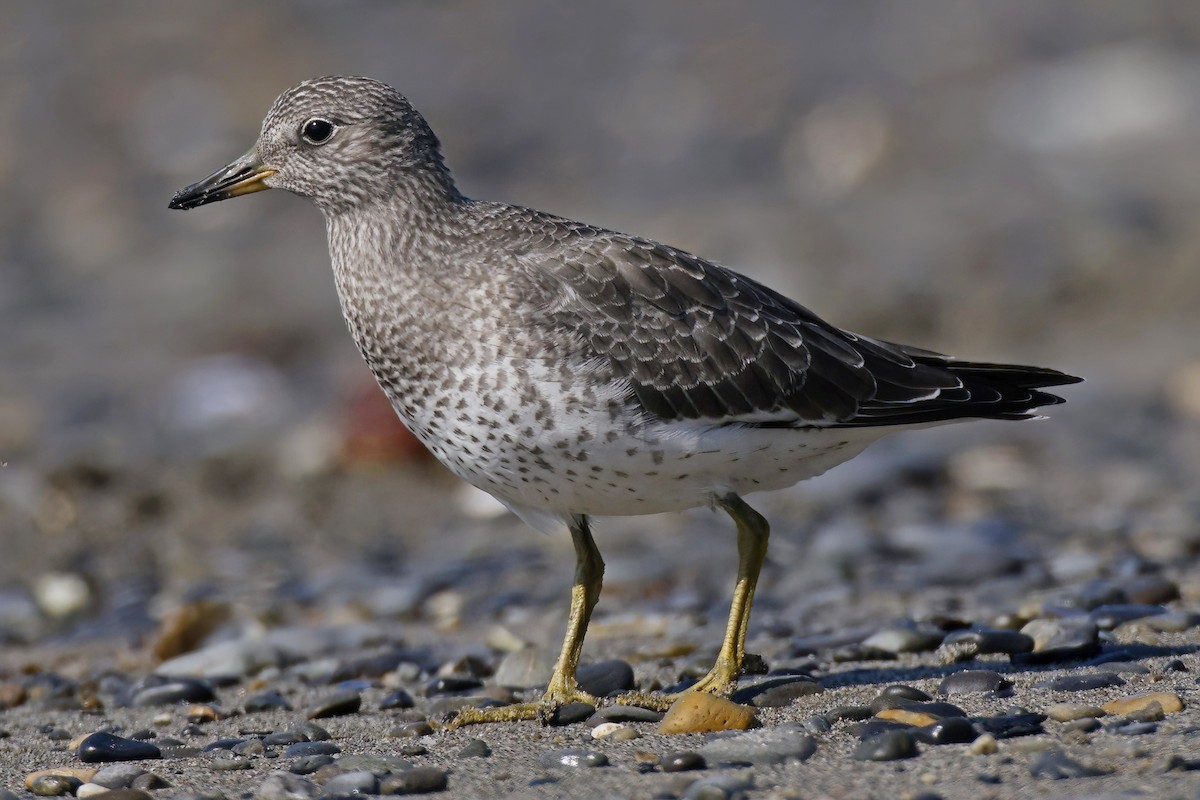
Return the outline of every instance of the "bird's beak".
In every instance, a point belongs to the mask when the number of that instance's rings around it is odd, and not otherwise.
[[[202,180],[179,191],[172,197],[168,207],[172,209],[190,209],[241,195],[269,189],[264,180],[275,174],[276,170],[265,167],[253,148],[250,151],[228,165]]]

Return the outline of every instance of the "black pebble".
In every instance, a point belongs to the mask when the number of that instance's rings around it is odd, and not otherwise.
[[[998,739],[1040,734],[1044,731],[1042,724],[1047,717],[1043,714],[1037,713],[1019,713],[986,717],[975,717],[970,720],[981,733],[989,733]]]
[[[379,710],[406,709],[414,708],[414,700],[410,694],[403,689],[398,689],[390,693],[380,700],[379,706]]]
[[[597,697],[605,697],[614,694],[635,689],[634,670],[630,664],[620,659],[613,659],[580,666],[577,671],[577,682],[582,690]]]
[[[864,740],[857,745],[853,752],[853,758],[857,760],[887,761],[917,757],[918,751],[915,740],[908,732],[901,730],[889,730]]]
[[[319,700],[315,706],[308,712],[307,718],[311,720],[353,714],[357,713],[361,708],[362,702],[361,696],[357,690],[339,690]]]
[[[95,763],[149,759],[157,759],[162,757],[159,747],[153,744],[126,739],[104,732],[98,732],[90,735],[81,742],[78,748],[79,759],[85,763]]]
[[[989,670],[967,670],[951,674],[941,681],[939,685],[939,692],[944,695],[964,694],[994,692],[1001,692],[1012,688],[1012,683],[997,672]]]
[[[668,773],[705,769],[707,765],[704,758],[696,752],[690,751],[681,751],[662,756],[659,761],[662,771]]]
[[[588,703],[580,702],[571,702],[556,708],[548,719],[548,723],[553,726],[565,726],[585,721],[596,713],[596,708]]]
[[[300,757],[294,760],[289,764],[288,771],[296,774],[303,775],[312,774],[322,767],[335,762],[335,758],[331,755],[325,754],[319,754]]]
[[[483,681],[473,677],[438,677],[428,683],[425,690],[427,696],[455,694],[477,690],[483,686]]]
[[[936,745],[969,743],[975,740],[979,734],[970,721],[962,717],[949,717],[919,730],[923,740]]]
[[[473,757],[490,757],[492,754],[492,749],[483,740],[477,739],[470,739],[466,745],[459,750],[458,757],[462,758]]]
[[[320,742],[301,742],[293,744],[287,747],[284,753],[285,757],[298,757],[316,755],[335,755],[341,752],[341,747],[331,742],[324,741]]]
[[[265,690],[247,696],[244,701],[243,706],[246,713],[254,713],[279,709],[291,711],[293,706],[278,692],[274,690]]]
[[[129,705],[139,707],[185,703],[206,703],[216,700],[211,684],[199,679],[174,679],[159,683],[147,679],[145,688],[136,689],[129,701]]]

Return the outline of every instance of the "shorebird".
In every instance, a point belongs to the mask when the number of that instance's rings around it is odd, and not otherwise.
[[[779,292],[723,266],[671,246],[526,208],[467,198],[457,189],[434,132],[404,96],[383,83],[361,77],[327,77],[306,81],[280,95],[267,114],[256,143],[243,157],[174,195],[170,208],[187,209],[273,187],[309,198],[323,212],[340,306],[358,348],[401,419],[444,465],[539,529],[569,528],[577,561],[566,637],[541,701],[461,712],[455,724],[543,718],[568,701],[599,702],[578,687],[576,671],[589,619],[600,594],[604,564],[589,527],[592,515],[637,515],[707,506],[726,510],[737,527],[738,570],[724,639],[712,671],[682,692],[732,693],[742,668],[750,608],[767,548],[768,522],[742,499],[747,493],[785,488],[846,461],[887,433],[973,418],[1022,420],[1063,399],[1042,389],[1079,381],[1072,376],[1046,368],[966,361],[841,330]],[[662,708],[677,696],[641,694],[632,701]]]

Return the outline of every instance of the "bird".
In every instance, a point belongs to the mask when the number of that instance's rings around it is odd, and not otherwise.
[[[732,695],[744,665],[748,620],[769,537],[769,522],[742,498],[753,492],[782,489],[843,463],[886,434],[970,419],[1024,420],[1065,399],[1043,389],[1079,382],[1077,377],[1049,368],[968,361],[839,329],[788,297],[736,271],[669,245],[519,206],[469,198],[460,192],[429,124],[404,95],[377,79],[333,76],[307,80],[281,93],[267,113],[253,148],[227,166],[174,194],[169,208],[188,209],[267,189],[281,189],[309,199],[323,213],[336,288],[346,324],[362,356],[403,423],[452,473],[490,494],[537,530],[569,530],[577,557],[566,634],[543,696],[536,701],[460,712],[451,725],[548,719],[566,703],[600,704],[575,679],[586,631],[602,587],[604,563],[592,533],[592,517],[641,515],[707,506],[727,512],[736,527],[737,575],[723,641],[708,675],[675,694],[636,693],[617,699],[659,709],[693,693]]]

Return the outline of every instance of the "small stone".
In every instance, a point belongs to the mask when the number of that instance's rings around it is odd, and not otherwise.
[[[596,713],[596,708],[590,704],[583,702],[570,702],[555,708],[551,714],[548,721],[551,726],[565,726],[585,721]]]
[[[380,700],[379,707],[380,710],[409,709],[414,708],[415,702],[411,695],[403,689],[396,689]]]
[[[857,722],[871,718],[875,713],[869,706],[838,706],[823,714],[824,719],[832,724],[843,721]]]
[[[256,757],[265,754],[265,747],[262,740],[257,738],[252,738],[236,744],[231,750],[235,755]]]
[[[1157,722],[1127,722],[1111,728],[1112,732],[1121,735],[1142,735],[1155,733],[1158,728]]]
[[[598,725],[592,729],[591,734],[592,738],[597,739],[603,739],[611,736],[621,730],[628,730],[627,726],[618,723],[606,722]]]
[[[931,725],[938,721],[938,717],[924,712],[914,711],[899,708],[883,709],[876,716],[881,719],[888,720],[911,726],[921,727]]]
[[[84,783],[78,786],[74,793],[77,798],[84,798],[93,796],[99,794],[107,794],[112,790],[94,783]]]
[[[972,717],[971,722],[982,732],[991,734],[998,739],[1003,739],[1034,735],[1044,732],[1042,724],[1046,718],[1045,714],[1031,713],[1017,713],[985,717]]]
[[[191,705],[187,711],[186,718],[189,723],[198,724],[202,724],[215,721],[219,718],[218,712],[210,705]]]
[[[1147,675],[1151,673],[1149,667],[1142,663],[1126,661],[1108,661],[1095,664],[1098,671],[1123,674],[1142,675]]]
[[[969,749],[972,754],[977,755],[992,755],[998,751],[998,744],[996,738],[989,733],[985,733],[977,737],[971,744]]]
[[[939,627],[926,623],[919,623],[909,620],[905,620],[880,630],[865,639],[860,645],[865,648],[895,654],[926,651],[936,649],[943,641],[945,634]]]
[[[889,730],[863,740],[855,748],[852,755],[855,760],[887,761],[911,758],[918,755],[918,750],[914,739],[907,731],[895,730]]]
[[[603,698],[615,694],[635,689],[634,670],[630,664],[620,659],[612,659],[580,666],[577,670],[577,682],[582,690],[598,698]]]
[[[663,734],[700,733],[728,730],[745,730],[755,723],[756,719],[752,708],[734,703],[729,700],[704,693],[691,693],[683,696],[672,705],[659,725],[658,732]]]
[[[783,676],[779,677],[769,677],[739,688],[730,699],[737,703],[751,705],[758,708],[773,708],[790,706],[797,698],[823,692],[825,688],[808,678],[801,676]]]
[[[1086,617],[1070,617],[1057,619],[1035,619],[1025,625],[1021,632],[1031,637],[1035,641],[1032,652],[1013,659],[1022,663],[1046,663],[1087,658],[1097,653],[1100,648],[1098,630],[1095,624]]]
[[[309,800],[316,797],[320,794],[320,788],[315,783],[297,775],[277,771],[270,774],[257,789],[253,795],[254,800]]]
[[[1104,716],[1106,712],[1100,708],[1086,704],[1064,703],[1057,703],[1046,708],[1046,713],[1049,718],[1059,722],[1067,722],[1085,718],[1091,718]]]
[[[538,758],[541,765],[545,767],[593,768],[607,766],[609,762],[607,756],[601,752],[579,748],[566,748],[559,750],[544,753]]]
[[[381,780],[378,793],[386,795],[420,794],[444,791],[448,786],[448,772],[434,767],[421,766],[408,769],[387,776]]]
[[[1082,718],[1065,723],[1062,729],[1065,733],[1068,732],[1085,734],[1094,732],[1098,730],[1102,727],[1101,723],[1096,718]]]
[[[416,738],[433,734],[435,729],[427,722],[414,722],[412,723],[405,723],[397,726],[390,732],[389,736],[400,738]]]
[[[1193,612],[1175,611],[1169,611],[1163,614],[1141,620],[1136,624],[1154,631],[1168,633],[1175,633],[1187,631],[1200,625],[1200,615]]]
[[[970,721],[963,717],[948,717],[937,721],[925,728],[917,732],[921,736],[922,740],[935,745],[956,744],[962,744],[971,742],[978,738],[978,733]]]
[[[734,735],[712,738],[696,750],[708,764],[719,766],[747,764],[761,766],[804,761],[816,752],[816,742],[795,723],[786,723],[775,727]]]
[[[1034,646],[1034,640],[1026,634],[1011,630],[981,629],[954,631],[946,636],[939,650],[939,655],[944,664],[971,659],[980,655],[995,654],[1004,654],[1011,655],[1031,652]]]
[[[942,680],[939,686],[939,692],[944,695],[968,694],[992,692],[1000,693],[1011,689],[1013,684],[997,672],[989,670],[966,670],[951,674]]]
[[[57,767],[37,771],[27,774],[24,780],[24,788],[32,790],[34,780],[45,777],[53,777],[74,779],[76,786],[92,781],[98,770],[90,768],[66,767]]]
[[[153,744],[122,738],[106,732],[96,732],[85,737],[78,746],[77,751],[80,760],[86,763],[95,763],[152,759],[162,758],[161,748]]]
[[[135,779],[146,772],[143,768],[135,764],[123,763],[117,763],[96,770],[88,781],[110,789],[126,788],[130,786]]]
[[[292,705],[276,690],[265,690],[248,695],[244,700],[243,707],[246,713],[255,713],[276,710],[292,711]]]
[[[77,778],[67,775],[47,774],[38,776],[28,783],[28,788],[34,795],[50,797],[74,794],[83,783]]]
[[[1034,684],[1034,688],[1045,688],[1053,691],[1068,692],[1088,691],[1100,688],[1104,688],[1124,685],[1125,681],[1113,673],[1093,673],[1086,674],[1063,675],[1047,681],[1042,681]]]
[[[1180,592],[1178,584],[1160,575],[1141,575],[1122,582],[1122,588],[1128,600],[1132,603],[1137,604],[1160,605],[1180,598]]]
[[[197,679],[177,679],[147,686],[137,691],[130,700],[129,704],[136,707],[185,703],[207,703],[216,700],[212,685],[205,681]]]
[[[1057,780],[1080,777],[1096,777],[1108,774],[1108,771],[1086,765],[1069,757],[1059,749],[1049,749],[1038,754],[1031,763],[1029,770],[1031,775],[1035,778]]]
[[[702,778],[691,783],[680,797],[680,800],[740,800],[747,796],[747,792],[754,788],[752,781],[737,774],[726,774]]]
[[[524,689],[547,686],[552,674],[554,654],[547,649],[535,647],[526,647],[507,654],[501,659],[494,676],[495,685],[517,689]]]
[[[485,758],[492,756],[492,751],[488,744],[482,740],[478,739],[470,739],[458,752],[458,757],[463,758],[480,757]]]
[[[324,767],[334,764],[337,759],[331,755],[311,755],[297,758],[290,762],[288,766],[288,771],[294,774],[301,775],[307,775],[316,773]]]
[[[308,711],[307,718],[311,720],[355,714],[361,709],[362,699],[358,691],[350,690],[339,690],[319,700],[315,706]]]
[[[220,750],[213,751],[208,763],[210,769],[217,771],[232,771],[247,770],[252,767],[252,763],[250,759],[246,757],[237,755],[229,751]]]
[[[341,748],[333,742],[325,741],[317,742],[299,742],[288,746],[283,754],[287,757],[296,757],[316,755],[335,755],[341,752]]]
[[[390,772],[400,772],[412,768],[414,763],[406,759],[391,755],[361,754],[342,755],[337,762],[340,769],[347,771],[366,770],[380,776]]]
[[[707,769],[706,760],[699,754],[693,751],[679,751],[662,756],[659,760],[659,766],[664,773],[671,773]]]
[[[0,683],[0,710],[7,710],[22,705],[26,700],[28,695],[24,686],[19,683],[6,681]]]
[[[594,723],[605,722],[644,722],[657,723],[662,721],[664,713],[656,710],[618,704],[601,708],[588,722]]]
[[[371,795],[376,794],[379,787],[379,779],[372,772],[364,770],[346,772],[335,776],[326,782],[322,788],[322,794],[331,797],[351,795]]]
[[[895,684],[884,688],[869,704],[873,714],[883,709],[903,706],[912,702],[924,702],[931,701],[932,697],[921,689],[900,684]]]
[[[483,686],[483,682],[478,678],[470,676],[442,676],[434,679],[426,685],[425,692],[427,697],[446,695],[460,694],[477,690]]]
[[[1101,630],[1107,631],[1112,630],[1124,623],[1161,615],[1166,613],[1167,609],[1158,605],[1136,604],[1114,604],[1100,606],[1092,610],[1088,615],[1092,622]]]
[[[1181,711],[1184,707],[1182,700],[1177,694],[1170,692],[1145,692],[1121,698],[1104,704],[1102,708],[1106,713],[1114,715],[1127,715],[1145,709],[1153,703],[1157,703],[1161,708],[1163,712],[1169,714]]]

